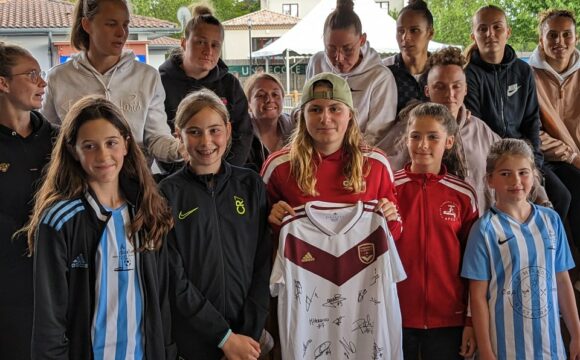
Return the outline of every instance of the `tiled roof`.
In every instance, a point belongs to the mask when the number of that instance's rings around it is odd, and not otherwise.
[[[55,29],[60,28],[67,29],[71,27],[74,4],[64,0],[0,0],[0,29],[23,29],[46,28]],[[137,29],[163,29],[179,31],[177,25],[168,21],[143,16],[133,15],[131,19],[130,28]]]
[[[223,22],[223,26],[226,28],[232,28],[239,27],[248,28],[248,20],[251,19],[252,26],[261,27],[273,27],[271,26],[291,28],[301,20],[299,18],[264,9],[232,19]]]
[[[181,43],[179,39],[164,36],[151,40],[150,39],[149,46],[158,47],[176,47],[180,46]]]

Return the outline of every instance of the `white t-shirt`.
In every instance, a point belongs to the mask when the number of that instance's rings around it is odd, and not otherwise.
[[[296,216],[285,218],[281,228],[279,246],[270,281],[271,294],[278,297],[278,315],[282,352],[284,359],[402,359],[402,325],[396,283],[403,280],[406,276],[384,217],[373,211],[376,201],[366,203],[342,204],[314,201],[296,209]]]

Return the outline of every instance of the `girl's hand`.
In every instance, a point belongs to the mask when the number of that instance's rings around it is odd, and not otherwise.
[[[394,203],[385,198],[380,198],[374,210],[382,212],[387,221],[394,221],[398,219],[399,217],[398,211]]]
[[[287,203],[283,201],[280,201],[273,205],[269,217],[268,215],[268,220],[271,224],[276,226],[280,226],[284,217],[288,214],[295,216],[296,214],[292,207]]]
[[[477,346],[474,330],[472,326],[466,326],[463,330],[462,338],[462,342],[459,354],[465,358],[471,358],[476,350]]]
[[[225,343],[222,349],[225,355],[228,360],[257,360],[260,355],[260,347],[258,343],[253,339],[247,336],[232,333]]]

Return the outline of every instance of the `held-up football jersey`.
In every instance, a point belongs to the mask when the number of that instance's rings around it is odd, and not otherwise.
[[[280,231],[279,246],[270,281],[271,296],[278,296],[278,315],[282,354],[285,359],[402,359],[402,325],[396,283],[403,280],[406,276],[384,217],[375,211],[376,201],[352,204],[342,204],[313,201],[295,209],[296,216],[287,216],[284,220]]]

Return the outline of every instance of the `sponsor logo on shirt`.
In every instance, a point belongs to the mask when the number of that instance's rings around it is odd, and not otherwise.
[[[516,84],[509,85],[507,92],[507,96],[510,97],[516,93],[521,87],[520,85],[516,83]]]
[[[546,316],[550,310],[550,302],[548,301],[549,291],[546,286],[551,283],[551,277],[549,273],[544,267],[532,266],[523,269],[514,275],[509,288],[504,290],[504,294],[508,299],[515,312],[528,319],[537,319]]]
[[[358,245],[358,253],[359,259],[362,263],[367,264],[369,264],[373,262],[375,258],[375,247],[373,243],[366,243],[364,244]]]
[[[71,266],[71,268],[82,268],[87,269],[88,267],[88,265],[84,257],[83,253],[81,253],[72,261]]]
[[[181,211],[179,212],[178,217],[179,220],[183,220],[193,213],[198,210],[198,207],[197,207],[185,212]]]
[[[557,239],[556,236],[555,232],[551,229],[548,229],[548,244],[547,248],[550,250],[556,250]]]
[[[116,271],[130,271],[134,269],[133,267],[133,263],[134,255],[129,249],[128,251],[125,245],[122,245],[119,250],[119,253],[117,257],[118,262],[118,266],[113,270]]]
[[[119,101],[119,105],[121,109],[125,112],[136,112],[141,111],[142,107],[138,97],[137,94],[129,95],[130,96],[126,99],[122,99]]]
[[[0,163],[0,172],[6,173],[8,170],[10,166],[10,163]]]
[[[509,237],[505,239],[498,239],[498,244],[501,245],[502,245],[508,241],[514,238],[514,236],[510,236],[512,237]]]
[[[244,201],[244,199],[240,197],[236,196],[234,196],[234,204],[236,208],[236,212],[240,215],[244,215],[246,211]]]
[[[453,222],[458,221],[459,216],[458,211],[458,205],[455,203],[451,201],[446,201],[441,204],[440,209],[440,215],[443,220],[449,221]]]
[[[310,252],[308,252],[301,258],[301,262],[305,263],[306,262],[312,262],[316,260]]]

